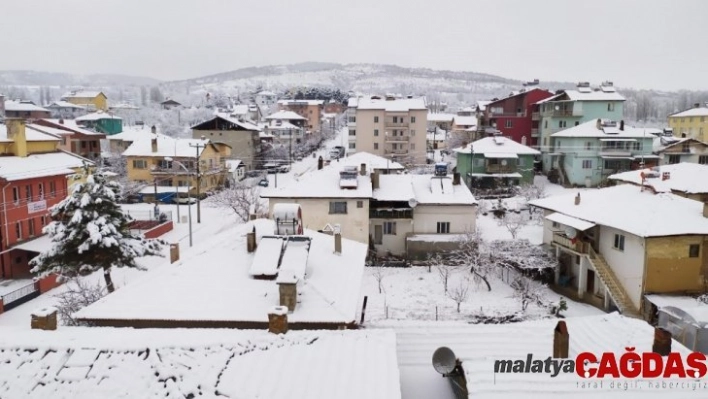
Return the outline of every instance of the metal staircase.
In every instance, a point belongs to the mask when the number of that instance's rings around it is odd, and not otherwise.
[[[558,162],[558,168],[560,172],[561,179],[560,183],[564,186],[568,186],[569,182],[567,174],[565,170],[564,163],[565,154],[561,154],[559,157]]]
[[[628,317],[641,318],[639,311],[635,307],[626,291],[619,281],[609,265],[607,263],[602,255],[595,252],[591,245],[587,245],[589,258],[598,276],[607,289],[607,292],[615,304],[619,309],[620,313]]]

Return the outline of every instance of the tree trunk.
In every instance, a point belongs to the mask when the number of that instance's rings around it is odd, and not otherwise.
[[[488,291],[491,291],[491,286],[489,282],[485,276],[483,276],[476,272],[474,268],[471,268],[471,273],[472,273],[480,278],[484,282],[487,287]]]
[[[460,313],[460,307],[461,303],[459,301],[457,304],[457,312]]]
[[[107,291],[110,293],[114,292],[114,287],[110,273],[109,269],[104,269],[104,277],[106,284]]]

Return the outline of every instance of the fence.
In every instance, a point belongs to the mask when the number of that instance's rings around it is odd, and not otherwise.
[[[38,296],[39,292],[35,283],[32,282],[11,292],[0,297],[2,300],[4,310],[8,310],[20,305]]]
[[[163,211],[158,208],[159,212],[157,216],[153,210],[128,210],[124,212],[136,221],[142,222],[143,221],[157,221],[164,222],[173,220],[172,217],[172,211]]]

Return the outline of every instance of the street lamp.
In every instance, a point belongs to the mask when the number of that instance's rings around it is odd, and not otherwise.
[[[188,212],[189,234],[189,244],[191,248],[193,244],[192,229],[192,218],[191,207],[192,203],[191,198],[191,191],[189,185],[187,190],[188,196]],[[170,157],[165,157],[164,159],[169,162],[172,162],[178,165],[188,173],[192,174],[185,165],[178,161],[174,160]],[[177,199],[178,219],[179,217],[179,191],[178,193],[179,186],[176,186],[177,195],[178,195]]]

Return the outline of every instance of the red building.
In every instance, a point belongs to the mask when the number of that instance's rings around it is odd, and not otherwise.
[[[480,127],[492,127],[497,129],[502,135],[510,138],[515,141],[528,146],[533,146],[537,145],[539,130],[539,117],[533,113],[533,105],[537,102],[553,96],[553,93],[539,88],[528,88],[512,93],[508,97],[492,101],[486,106],[483,119],[479,122]]]

